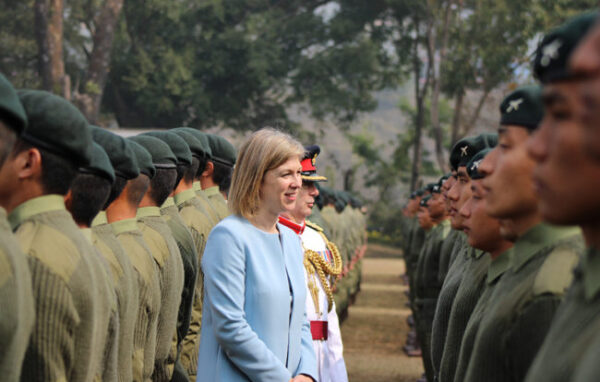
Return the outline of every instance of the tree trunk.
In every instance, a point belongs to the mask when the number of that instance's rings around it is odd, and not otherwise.
[[[38,72],[42,80],[42,85],[43,89],[65,96],[65,72],[63,56],[63,12],[64,4],[63,0],[36,0],[34,6],[36,43],[38,47]]]
[[[463,91],[461,91],[456,94],[455,99],[455,104],[453,117],[451,129],[451,147],[453,147],[458,140],[459,132],[461,124],[461,116],[464,98],[465,95]]]
[[[94,21],[95,27],[95,31],[93,37],[93,46],[84,82],[83,92],[77,94],[76,99],[79,107],[91,123],[97,123],[102,99],[107,80],[115,31],[123,5],[123,0],[107,0],[103,4],[98,16]]]
[[[458,139],[460,139],[467,135],[474,127],[481,112],[483,106],[490,92],[490,89],[485,89],[477,104],[477,105],[469,121],[464,127],[459,136]]]

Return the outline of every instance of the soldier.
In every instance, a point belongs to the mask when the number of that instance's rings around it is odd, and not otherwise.
[[[92,242],[104,257],[110,266],[116,293],[119,317],[117,377],[119,381],[133,381],[132,371],[133,345],[133,333],[139,307],[139,293],[135,279],[135,272],[130,260],[107,221],[105,209],[120,195],[128,179],[136,178],[139,174],[139,168],[132,158],[133,153],[123,138],[98,127],[91,127],[93,141],[112,153],[109,159],[115,175],[115,180],[110,188],[108,198],[92,222]]]
[[[174,199],[183,220],[192,233],[196,247],[198,257],[199,271],[197,276],[190,325],[182,343],[181,363],[187,372],[191,382],[196,380],[202,314],[203,284],[203,273],[200,265],[207,238],[214,224],[202,203],[202,199],[196,195],[193,189],[194,180],[205,157],[205,149],[200,141],[196,139],[194,135],[183,129],[174,129],[173,131],[187,143],[192,153],[192,165],[187,169],[175,190]],[[206,204],[207,208],[213,208]]]
[[[477,171],[478,166],[481,161],[491,149],[487,148],[474,155],[467,165],[467,173],[471,181],[471,196],[458,212],[462,216],[464,231],[467,235],[469,245],[478,250],[464,265],[464,272],[451,307],[438,377],[439,381],[452,381],[454,376],[461,346],[461,342],[470,316],[483,290],[484,285],[490,262],[508,249],[513,244],[500,238],[499,221],[489,216],[484,209],[484,204],[482,200],[483,192],[481,181],[482,176]]]
[[[431,353],[434,375],[438,375],[440,370],[442,357],[448,331],[448,326],[453,303],[464,274],[466,263],[481,256],[480,252],[475,251],[467,242],[466,236],[463,231],[464,227],[464,218],[458,212],[471,196],[470,178],[467,172],[467,163],[482,149],[496,145],[496,135],[490,134],[482,134],[477,136],[464,138],[456,143],[450,153],[450,164],[453,171],[453,178],[450,182],[451,186],[447,192],[447,198],[452,229],[460,232],[459,234],[449,235],[441,250],[448,262],[449,269],[440,289],[432,326]],[[448,254],[449,240],[457,240]]]
[[[600,167],[585,149],[587,128],[583,123],[584,103],[580,101],[579,92],[585,84],[586,77],[575,76],[568,66],[569,59],[576,46],[596,21],[596,13],[578,16],[547,34],[538,48],[534,63],[534,73],[543,85],[543,99],[546,112],[538,130],[534,133],[529,143],[529,152],[537,163],[534,175],[540,200],[539,206],[544,219],[552,224],[579,224],[583,231],[588,248],[575,273],[573,283],[557,311],[549,331],[527,375],[527,381],[569,381],[580,367],[580,360],[591,351],[590,344],[597,333],[600,322],[600,305],[596,262],[597,254],[593,247],[596,234],[600,200],[596,191],[600,184]],[[545,55],[549,48],[556,45],[561,42],[552,58]]]
[[[172,130],[184,138],[187,142],[191,142],[185,137],[192,136],[200,144],[201,150],[197,155],[199,160],[198,172],[195,175],[193,185],[193,189],[198,197],[199,200],[206,213],[211,216],[211,222],[214,227],[220,220],[220,218],[215,206],[213,206],[207,195],[203,192],[201,184],[202,175],[206,170],[208,162],[212,156],[212,152],[207,135],[195,129],[187,127],[183,127],[174,129]]]
[[[94,329],[94,334],[99,337],[96,341],[99,352],[93,360],[93,367],[97,372],[96,377],[106,381],[116,381],[118,377],[118,345],[119,325],[116,289],[119,281],[118,275],[109,269],[109,261],[112,265],[112,269],[119,265],[116,257],[105,257],[96,247],[90,258],[97,281],[98,291],[97,302],[101,312],[110,312],[110,315],[103,315]],[[93,141],[89,166],[81,167],[75,177],[65,198],[65,205],[75,221],[90,244],[94,245],[90,226],[92,221],[104,204],[109,196],[112,185],[115,180],[115,175],[106,152],[97,144]]]
[[[338,319],[333,298],[332,288],[336,278],[342,271],[341,257],[335,244],[329,241],[322,232],[321,227],[306,219],[314,208],[315,198],[318,194],[315,182],[326,181],[326,178],[317,174],[315,160],[320,151],[320,147],[315,145],[307,147],[305,156],[301,162],[302,166],[302,187],[297,196],[295,209],[280,216],[279,222],[295,231],[301,237],[304,250],[304,257],[305,275],[307,279],[307,292],[306,307],[307,317],[310,323],[314,349],[317,358],[318,380],[324,382],[342,382],[348,380],[343,354],[343,348]]]
[[[534,163],[527,153],[526,142],[532,131],[536,129],[543,116],[540,88],[536,86],[524,86],[510,93],[500,105],[501,117],[498,147],[488,154],[480,165],[478,170],[485,175],[482,183],[485,190],[486,210],[490,215],[500,219],[511,219],[516,237],[511,267],[498,282],[480,323],[466,373],[465,381],[492,381],[523,380],[527,371],[547,332],[557,307],[572,278],[572,270],[583,247],[579,229],[553,227],[542,222],[534,190],[532,174]]]
[[[204,170],[201,175],[200,182],[203,191],[210,201],[217,212],[220,219],[227,217],[230,213],[225,200],[223,194],[227,195],[232,174],[236,159],[236,151],[232,144],[228,142],[225,138],[212,134],[207,134],[208,141],[212,154],[207,162]]]
[[[166,222],[160,213],[160,207],[172,191],[177,177],[176,167],[177,159],[167,144],[156,138],[148,136],[135,136],[128,139],[139,144],[149,152],[156,172],[150,183],[148,189],[142,198],[136,215],[144,240],[147,244],[159,269],[159,277],[161,288],[161,306],[158,321],[155,362],[152,380],[165,381],[170,381],[172,375],[177,353],[177,349],[173,345],[172,341],[177,325],[177,315],[181,300],[184,278],[183,265],[177,244]]]
[[[44,91],[22,90],[18,94],[28,119],[28,127],[18,139],[3,166],[4,181],[1,188],[3,193],[2,204],[9,214],[8,219],[26,256],[30,270],[34,294],[36,320],[23,363],[21,379],[29,381],[64,380],[93,380],[99,370],[93,368],[95,358],[101,358],[97,346],[98,336],[93,332],[107,312],[100,312],[97,291],[99,283],[95,275],[90,257],[94,255],[94,249],[85,238],[65,208],[64,198],[79,166],[89,165],[92,139],[85,117],[68,101]]]
[[[31,276],[28,266],[26,257],[22,252],[17,241],[13,235],[6,216],[6,211],[0,207],[0,279],[0,303],[2,314],[0,322],[0,374],[5,381],[14,382],[19,380],[21,372],[21,367],[33,328],[35,315]],[[6,205],[5,199],[11,195],[5,195],[6,182],[14,182],[13,178],[6,178],[7,172],[3,168],[19,136],[26,127],[27,123],[27,118],[24,110],[13,87],[4,76],[0,73],[0,205]]]
[[[180,251],[184,269],[184,283],[177,323],[177,335],[175,339],[177,348],[177,363],[173,380],[187,380],[190,378],[179,360],[182,350],[183,340],[189,329],[198,269],[198,261],[197,244],[194,240],[190,231],[181,216],[174,200],[176,189],[183,180],[183,176],[187,173],[192,164],[192,156],[190,148],[185,141],[176,134],[168,131],[160,131],[141,134],[158,138],[167,144],[177,159],[176,167],[177,176],[173,190],[161,207],[161,213],[168,225]]]
[[[158,319],[161,306],[161,294],[158,268],[138,226],[136,215],[138,207],[149,186],[149,180],[153,177],[156,170],[152,163],[150,154],[140,145],[128,140],[123,140],[126,146],[120,146],[120,142],[115,138],[113,147],[123,147],[123,151],[117,149],[111,152],[111,156],[120,156],[131,152],[139,171],[139,175],[127,181],[123,190],[106,209],[106,217],[115,234],[130,260],[135,272],[136,289],[138,293],[138,310],[135,315],[136,319],[133,334],[133,350],[132,367],[133,381],[146,381],[151,380],[154,369],[157,335]]]

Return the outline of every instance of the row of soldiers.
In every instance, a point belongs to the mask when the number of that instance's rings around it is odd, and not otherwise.
[[[334,190],[316,183],[319,193],[315,202],[317,208],[313,208],[312,215],[307,219],[323,228],[326,237],[336,244],[340,252],[343,264],[341,273],[335,285],[334,298],[337,312],[340,323],[347,319],[349,306],[353,303],[360,289],[362,261],[366,248],[366,209],[357,197],[346,191]]]
[[[65,99],[44,91],[14,89],[4,76],[0,75],[0,351],[0,379],[7,381],[196,381],[202,306],[203,277],[199,264],[211,228],[229,214],[225,199],[220,190],[228,187],[236,157],[234,146],[223,138],[188,128],[146,133],[125,139],[101,127],[90,126],[84,116]]]
[[[540,84],[519,87],[506,96],[500,106],[501,118],[497,134],[483,134],[462,139],[452,147],[449,160],[452,172],[412,194],[404,210],[403,235],[410,304],[413,314],[409,319],[416,332],[406,340],[405,350],[412,355],[422,355],[425,373],[421,380],[446,382],[481,381],[595,381],[600,373],[600,364],[597,359],[600,349],[600,260],[597,248],[600,243],[599,219],[600,145],[597,122],[600,110],[600,28],[597,13],[578,15],[544,36],[534,56],[533,71]]]

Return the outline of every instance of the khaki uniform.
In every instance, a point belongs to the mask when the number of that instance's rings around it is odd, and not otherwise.
[[[165,220],[162,218],[158,207],[144,207],[138,209],[137,218],[144,240],[148,246],[158,267],[161,290],[161,308],[159,314],[156,345],[155,364],[153,375],[153,381],[170,381],[172,375],[177,354],[177,350],[172,341],[177,325],[177,318],[184,282],[184,272],[183,265],[177,244]]]
[[[125,219],[110,224],[114,232],[129,258],[135,272],[139,301],[139,309],[136,315],[136,321],[133,334],[133,350],[132,365],[133,381],[150,381],[153,374],[156,348],[158,320],[161,304],[161,294],[158,268],[138,226],[136,219]]]
[[[523,380],[548,331],[556,310],[566,289],[572,281],[572,271],[583,249],[583,244],[579,229],[558,228],[542,223],[532,228],[514,243],[511,268],[500,280],[491,298],[484,317],[481,321],[464,381],[494,381]]]
[[[13,235],[10,227],[6,219],[6,211],[0,207],[0,307],[1,312],[0,319],[0,373],[3,381],[14,382],[19,380],[21,372],[21,367],[34,325],[35,311],[31,276],[28,266],[26,257],[22,252],[17,241]]]
[[[199,200],[194,191],[190,189],[175,195],[175,201],[182,219],[191,232],[196,246],[198,257],[198,264],[201,264],[201,260],[205,245],[212,226]],[[195,380],[197,369],[202,313],[203,285],[203,274],[200,268],[198,274],[196,281],[193,306],[189,328],[182,345],[181,362],[188,374],[191,380]]]
[[[92,225],[92,242],[104,257],[109,265],[116,293],[119,318],[117,369],[119,381],[133,381],[132,370],[133,342],[133,335],[140,303],[138,287],[134,268],[124,249],[113,231],[111,225],[107,224],[105,213],[101,212],[99,218],[95,219]]]
[[[31,274],[35,304],[35,325],[23,363],[21,379],[25,381],[91,381],[98,371],[93,369],[94,361],[102,358],[94,330],[99,327],[99,323],[107,312],[100,312],[100,304],[97,294],[100,283],[93,269],[93,264],[90,260],[94,250],[82,234],[65,208],[63,197],[59,195],[46,195],[26,201],[13,210],[8,218],[23,251],[26,255]]]
[[[230,215],[230,212],[226,202],[223,196],[220,192],[218,186],[214,186],[203,190],[203,191],[212,205],[216,211],[220,220],[221,220]]]
[[[201,182],[193,182],[193,189],[196,194],[197,195],[201,205],[204,209],[207,214],[211,219],[211,222],[213,226],[217,224],[220,220],[219,214],[216,209],[212,204],[208,197],[202,189],[200,183]]]

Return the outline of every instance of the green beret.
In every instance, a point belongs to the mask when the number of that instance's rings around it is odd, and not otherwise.
[[[108,156],[104,149],[98,144],[92,141],[91,160],[88,166],[80,168],[78,172],[85,173],[90,173],[104,178],[108,180],[112,183],[115,181],[115,173]]]
[[[191,151],[198,155],[208,158],[212,158],[212,152],[207,135],[200,131],[189,127],[181,127],[169,130],[178,134],[183,137],[190,146]],[[196,141],[189,141],[186,137],[192,136]],[[186,135],[181,133],[183,132],[188,134]]]
[[[152,157],[148,151],[142,146],[132,139],[132,137],[126,139],[133,152],[135,157],[141,174],[145,174],[152,179],[156,173],[156,169],[152,162]]]
[[[514,125],[523,127],[531,130],[536,129],[543,118],[544,112],[541,95],[541,87],[537,85],[521,86],[505,97],[500,106],[501,119],[500,122],[501,125]]]
[[[153,132],[148,132],[141,135],[144,136],[151,136],[159,139],[168,145],[171,150],[177,159],[177,164],[192,165],[192,153],[188,145],[185,140],[178,135],[172,132],[168,131],[155,131]]]
[[[0,73],[0,119],[4,121],[7,125],[7,127],[15,130],[19,134],[26,128],[27,122],[27,117],[24,109],[20,101],[16,91],[12,85],[4,75]]]
[[[125,139],[103,128],[95,126],[90,126],[93,141],[101,146],[108,155],[115,174],[116,175],[128,180],[135,178],[140,174],[140,172],[134,152],[128,143]]]
[[[579,15],[569,20],[565,23],[549,32],[542,40],[536,51],[534,61],[533,69],[535,77],[541,82],[545,84],[570,78],[572,74],[569,69],[569,59],[578,44],[587,33],[590,28],[596,21],[598,13],[592,12]]]
[[[157,169],[176,169],[177,158],[166,143],[157,138],[145,135],[138,135],[127,138],[139,144],[143,147],[150,153],[153,165]]]
[[[419,189],[415,191],[417,197],[418,196],[423,196],[425,192],[425,190],[423,189]]]
[[[480,151],[471,159],[467,165],[467,172],[470,178],[474,180],[481,179],[485,176],[478,171],[479,166],[483,160],[486,155],[493,149],[491,148],[487,148]]]
[[[428,205],[428,201],[431,199],[432,195],[428,195],[424,197],[420,200],[420,206],[427,207]]]
[[[73,162],[76,166],[83,167],[88,165],[90,161],[92,141],[91,133],[86,119],[77,108],[65,99],[46,91],[30,90],[19,90],[18,95],[27,115],[28,123],[27,129],[22,134],[21,138],[36,147],[47,150]]]
[[[498,141],[497,134],[485,133],[475,136],[468,137],[460,140],[454,145],[450,153],[450,163],[453,170],[455,171],[460,167],[465,166],[476,153],[487,147],[495,147]]]
[[[431,193],[432,192],[433,192],[434,187],[438,184],[436,183],[430,183],[425,186],[426,191]]]
[[[216,162],[223,164],[227,166],[234,166],[236,159],[236,150],[232,144],[224,138],[213,134],[207,134],[208,140],[212,153],[211,161]]]

